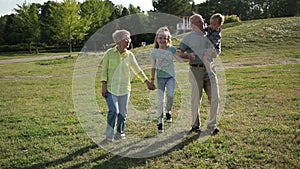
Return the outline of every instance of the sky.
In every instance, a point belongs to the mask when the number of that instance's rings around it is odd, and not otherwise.
[[[152,0],[109,0],[111,1],[115,4],[122,5],[126,7],[128,7],[130,3],[137,7],[138,6],[144,11],[148,11],[152,9],[153,9],[152,2]],[[14,13],[14,8],[17,8],[17,4],[21,5],[25,0],[0,0],[0,16],[1,16],[9,14]],[[43,3],[49,1],[47,0],[26,0],[26,2],[29,3],[36,3],[45,4]],[[196,4],[200,3],[206,0],[194,0]],[[62,2],[64,0],[51,0],[54,1]],[[83,2],[85,0],[76,0],[79,2]]]

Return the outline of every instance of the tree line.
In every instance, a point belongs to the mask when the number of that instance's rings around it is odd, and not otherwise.
[[[45,48],[52,46],[67,46],[70,52],[74,51],[74,46],[82,46],[86,40],[90,37],[100,28],[112,21],[121,17],[134,14],[146,15],[146,12],[159,12],[171,14],[180,17],[192,11],[203,15],[206,20],[214,13],[219,12],[225,15],[237,15],[240,19],[245,20],[258,19],[274,17],[299,16],[300,10],[300,0],[207,0],[203,3],[199,4],[195,4],[193,0],[152,0],[153,10],[149,11],[142,11],[139,6],[135,7],[132,3],[127,7],[113,4],[110,0],[87,0],[81,3],[76,0],[63,0],[63,2],[58,2],[49,0],[43,4],[33,3],[26,3],[18,4],[14,14],[6,15],[0,17],[0,46],[4,46],[0,51],[2,51],[9,46],[21,44],[26,44],[26,47],[31,53],[33,46],[38,53],[38,48],[42,46]],[[149,39],[154,39],[150,35]]]
[[[52,46],[69,46],[69,52],[73,51],[75,45],[81,44],[97,30],[107,23],[120,17],[135,13],[142,13],[141,9],[130,4],[128,8],[119,5],[114,5],[110,0],[87,0],[82,3],[77,2],[77,0],[64,0],[63,2],[49,1],[43,4],[33,3],[30,4],[25,2],[21,4],[18,4],[14,14],[7,15],[0,17],[0,31],[2,36],[0,38],[0,45],[6,45],[27,44],[29,52],[31,52],[32,44],[35,44],[37,50],[37,45]]]

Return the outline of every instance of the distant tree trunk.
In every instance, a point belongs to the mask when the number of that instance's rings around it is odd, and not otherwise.
[[[69,52],[72,53],[72,41],[70,39],[69,44]]]
[[[72,44],[72,52],[76,51],[75,50],[75,45],[73,40],[71,44]]]
[[[31,42],[28,42],[28,45],[29,53],[32,53],[31,44]]]
[[[36,46],[35,44],[36,54],[38,54],[39,53],[38,46],[39,41],[37,37],[36,40]]]

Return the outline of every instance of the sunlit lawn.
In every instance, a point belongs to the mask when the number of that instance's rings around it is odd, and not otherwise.
[[[300,38],[299,34],[286,34],[285,41],[290,40],[269,50],[258,46],[263,43],[269,44],[268,48],[275,45],[271,42],[259,42],[251,47],[238,48],[237,44],[225,46],[221,57],[225,70],[227,91],[225,108],[219,119],[219,125],[221,132],[201,143],[197,141],[198,137],[191,136],[180,144],[164,154],[150,158],[133,159],[116,155],[107,151],[92,141],[80,124],[74,108],[72,97],[72,76],[77,57],[59,59],[48,61],[40,61],[0,65],[0,84],[1,88],[0,101],[0,168],[298,168],[300,164],[300,115],[299,111],[300,91],[300,81],[299,44],[299,40],[291,41],[292,37]],[[131,102],[136,105],[139,110],[146,112],[151,104],[148,92],[144,84],[135,79],[132,84]],[[147,126],[129,121],[126,129],[129,134],[141,137],[152,137],[157,135],[155,114],[151,114],[147,122]],[[100,68],[95,83],[96,100],[101,114],[105,115],[107,110],[105,101],[101,96],[101,89],[99,76]],[[205,96],[201,113],[203,125],[207,117],[208,104]],[[135,51],[139,62],[145,69],[148,62],[146,56]],[[177,85],[174,113],[176,121],[176,111],[179,107],[181,94]],[[262,22],[263,21],[254,21],[240,25],[242,29]],[[224,38],[230,36],[235,27],[224,30]],[[229,44],[234,42],[235,37],[223,40]],[[277,20],[264,21],[266,24],[281,22]],[[180,71],[185,71],[186,65],[180,64]],[[186,124],[186,130],[190,129],[190,124]],[[144,69],[149,77],[150,70]],[[190,116],[189,109],[185,115]],[[292,17],[289,22],[295,22]],[[242,32],[240,36],[247,37]],[[244,46],[249,45],[246,40]],[[176,80],[180,81],[180,77]]]

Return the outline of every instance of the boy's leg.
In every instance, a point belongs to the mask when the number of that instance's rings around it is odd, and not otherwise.
[[[211,79],[212,78],[216,76],[216,74],[214,68],[213,59],[210,57],[206,55],[205,54],[202,58],[202,60],[205,66],[207,73],[207,77],[206,75],[205,80]]]

